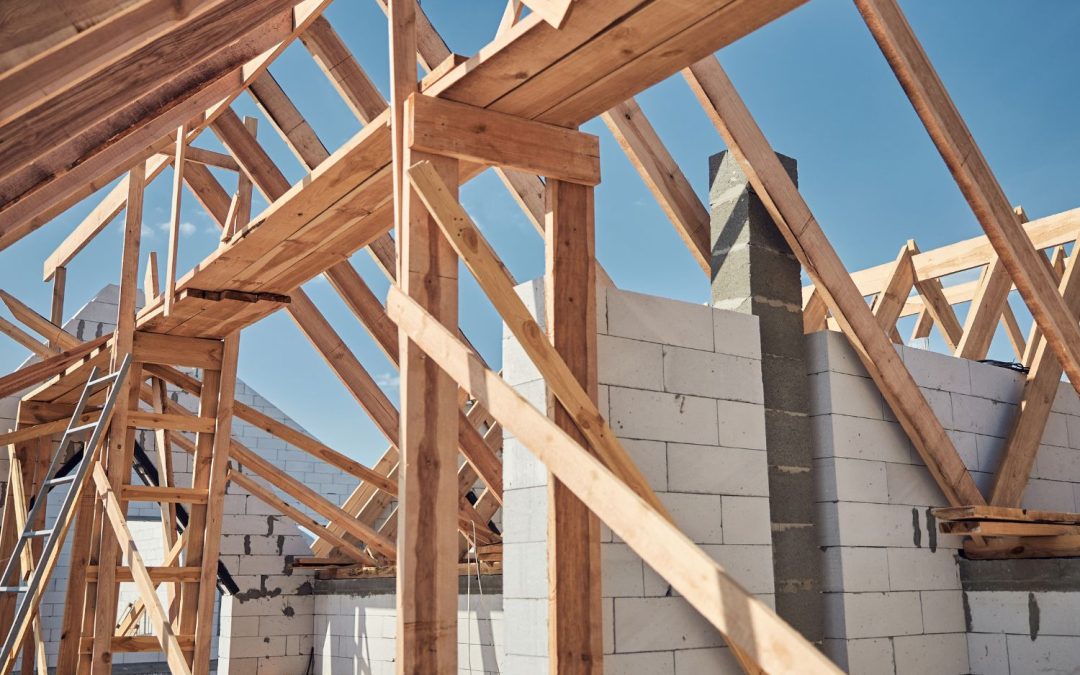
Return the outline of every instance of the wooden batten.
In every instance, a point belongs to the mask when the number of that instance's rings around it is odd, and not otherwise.
[[[136,331],[134,338],[134,359],[140,363],[207,369],[217,368],[220,363],[222,355],[222,340],[178,336]]]

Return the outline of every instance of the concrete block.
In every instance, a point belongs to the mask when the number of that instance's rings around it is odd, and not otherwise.
[[[823,553],[822,563],[823,577],[823,590],[835,592],[869,592],[890,590],[887,549],[881,548],[846,547],[828,547]]]
[[[597,369],[599,382],[603,384],[642,389],[663,390],[665,377],[663,347],[656,343],[602,335],[598,339],[598,360]],[[708,352],[697,352],[704,354]]]
[[[887,463],[886,472],[888,488],[888,499],[890,503],[922,506],[939,505],[947,502],[943,494],[927,468],[923,465]]]
[[[506,655],[547,656],[548,632],[547,628],[548,612],[548,599],[520,599],[504,596],[504,616],[506,617],[505,632]]]
[[[714,350],[717,352],[754,359],[761,359],[761,346],[759,324],[758,318],[750,314],[714,309],[712,313],[714,332]]]
[[[506,562],[503,574],[503,584],[504,592],[511,597],[520,598],[545,599],[549,596],[547,557],[548,546],[546,542],[519,543],[504,544],[504,558]],[[607,582],[605,577],[605,591]]]
[[[680,650],[674,653],[676,675],[694,675],[704,673],[720,675],[738,675],[742,670],[728,648],[724,647],[702,649]],[[634,673],[642,673],[647,671],[638,670]]]
[[[955,552],[950,549],[939,549],[935,552],[927,548],[887,548],[890,586],[892,590],[958,590],[960,586],[958,567]]]
[[[934,414],[945,429],[948,430],[954,426],[952,407],[952,393],[942,390],[926,388],[921,388],[920,390]],[[884,418],[890,421],[899,421],[887,403],[883,406],[884,412]]]
[[[723,543],[728,544],[771,544],[771,529],[768,498],[759,497],[722,496],[724,520]],[[706,543],[719,543],[717,542],[702,542]]]
[[[507,492],[524,488],[532,488],[546,485],[548,473],[545,465],[519,442],[511,436],[505,434],[503,446],[503,472],[504,488]]]
[[[817,499],[827,501],[835,501],[882,502],[888,499],[886,472],[887,463],[840,457],[826,457],[814,461],[815,480],[817,484]]]
[[[1080,453],[1070,448],[1050,445],[1041,445],[1038,451],[1033,469],[1032,477],[1076,483],[1080,482]]]
[[[1040,636],[1052,635],[1075,636],[1080,640],[1080,615],[1076,610],[1076,594],[1072,592],[1037,592],[1029,596],[1029,613],[1037,607],[1039,616],[1038,623],[1038,632]]]
[[[926,537],[923,514],[916,509],[899,505],[892,505],[838,502],[836,506],[836,516],[840,541],[823,541],[822,545],[905,547],[915,547],[916,539],[926,546]],[[823,535],[827,534],[829,530],[824,528]]]
[[[672,675],[676,673],[675,666],[674,653],[670,651],[627,654],[609,654],[604,659],[604,672],[610,675],[637,675],[641,673],[648,673],[658,675]]]
[[[894,673],[893,645],[891,640],[884,638],[868,638],[868,639],[847,640],[847,664],[848,672],[863,675],[890,675]]]
[[[938,389],[961,394],[972,394],[970,371],[970,361],[930,351],[911,348],[902,349],[904,362],[918,385],[923,388]]]
[[[724,498],[718,495],[713,495],[678,493],[665,493],[658,496],[668,509],[680,529],[693,541],[700,544],[724,544],[723,520]]]
[[[608,334],[615,336],[709,351],[713,351],[713,310],[709,307],[620,290],[609,289],[607,295],[607,312]]]
[[[731,355],[669,346],[663,346],[663,389],[669,392],[763,404],[760,361]]]
[[[1067,416],[1059,413],[1051,412],[1048,418],[1041,441],[1042,444],[1063,447],[1069,447]]]
[[[846,415],[870,419],[883,419],[883,401],[881,395],[873,381],[868,378],[833,372],[811,374],[808,378],[810,394],[810,413],[817,415],[825,414]]]
[[[914,453],[909,440],[898,423],[839,415],[833,415],[829,421],[821,420],[813,420],[812,424],[815,434],[814,440],[817,448],[816,452],[823,457],[831,454],[840,457],[903,463],[912,463]]]
[[[921,597],[923,613],[924,630],[928,633],[964,633],[966,629],[963,599],[961,590],[942,590],[938,591],[921,591]]]
[[[964,633],[955,633],[904,637],[897,637],[893,641],[897,675],[924,675],[929,672],[939,675],[963,675],[970,672],[966,637]]]
[[[968,366],[972,393],[979,396],[1000,401],[1012,403],[1018,402],[1022,393],[1025,379],[1024,374],[1013,370],[1000,367],[986,363],[970,362]]]
[[[1021,507],[1030,509],[1075,512],[1075,503],[1073,499],[1073,484],[1064,482],[1038,479],[1030,479],[1021,501]]]
[[[970,631],[977,633],[1015,633],[1027,635],[1030,631],[1029,593],[1017,591],[996,591],[994,592],[966,592],[968,609],[970,616]]]
[[[952,398],[953,408],[953,420],[954,428],[960,431],[966,431],[988,436],[1007,437],[1016,411],[1015,405],[976,396],[954,394]]]
[[[758,595],[771,594],[774,590],[774,583],[772,557],[772,548],[768,545],[741,545],[725,544],[720,546],[714,545],[702,545],[703,550],[727,570],[737,582],[750,592]],[[646,566],[647,573],[652,571]]]
[[[509,543],[547,542],[547,520],[548,488],[544,486],[505,491],[503,515],[504,521],[504,542]]]
[[[697,397],[616,387],[611,387],[609,393],[611,411],[610,424],[618,436],[622,437],[708,445],[716,445],[718,441],[717,409],[715,400]]]
[[[963,432],[947,429],[946,433],[952,441],[965,466],[971,471],[978,470],[979,464],[977,435],[969,432]]]
[[[667,456],[667,447],[665,443],[657,441],[630,439],[620,439],[620,443],[656,492],[669,490],[668,479],[669,470]]]
[[[999,635],[992,634],[971,633],[967,634],[969,665],[972,675],[1010,675],[1009,662],[1006,644],[1006,639]]]
[[[921,603],[918,592],[888,592],[886,593],[846,593],[842,595],[845,626],[848,638],[883,637],[890,637],[919,634],[923,632]]]
[[[1042,636],[1033,642],[1027,635],[1008,635],[1007,642],[1011,673],[1067,673],[1074,672],[1080,660],[1080,639],[1073,636]]]
[[[979,471],[988,472],[995,472],[1000,463],[1006,444],[1006,439],[1001,437],[980,435],[976,435],[976,443],[978,458],[978,463],[977,467]]]
[[[651,652],[672,649],[686,649],[716,647],[723,645],[721,635],[683,599],[678,597],[663,597],[659,598],[614,598],[615,638],[615,653]]]
[[[735,401],[716,400],[719,437],[719,446],[766,450],[766,437],[764,411],[760,405]]]
[[[602,590],[604,597],[641,597],[644,593],[644,581],[643,564],[640,558],[626,544],[618,543],[602,544]],[[548,585],[544,582],[545,592]]]
[[[820,331],[804,337],[804,349],[808,374],[830,371],[863,377],[869,377],[867,372],[851,347],[846,337],[836,331]]]
[[[674,492],[683,492],[753,496],[768,496],[768,474],[766,453],[760,450],[668,443],[667,448],[667,473],[668,489]]]

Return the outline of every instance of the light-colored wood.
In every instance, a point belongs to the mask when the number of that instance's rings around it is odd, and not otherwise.
[[[8,445],[9,477],[8,485],[11,492],[11,501],[10,505],[13,510],[16,530],[20,532],[26,530],[28,509],[24,486],[25,482],[21,459],[14,445]],[[48,675],[48,665],[41,630],[41,620],[36,611],[32,611],[27,619],[32,622],[32,631],[23,639],[24,647],[21,668],[24,673],[28,671],[29,659],[33,659],[33,666],[38,675]],[[24,579],[29,578],[33,571],[35,554],[30,547],[23,545],[20,557],[20,578]],[[39,489],[39,495],[45,494]],[[15,659],[14,653],[9,657]]]
[[[185,157],[186,161],[225,169],[227,170],[239,172],[240,168],[234,158],[227,154],[190,145],[185,149]]]
[[[267,489],[251,478],[236,470],[230,470],[228,477],[230,481],[241,487],[268,505],[277,509],[297,523],[317,534],[321,539],[326,541],[355,560],[359,561],[369,559],[365,553],[344,538],[337,535],[318,521],[276,496],[272,491]]]
[[[939,532],[946,534],[991,537],[1043,537],[1067,535],[1080,535],[1080,525],[1072,525],[1045,523],[1028,523],[1001,521],[989,521],[985,522],[971,521],[939,522]]]
[[[198,581],[201,567],[166,565],[164,566],[149,566],[145,569],[152,581],[156,584],[167,582]],[[130,567],[122,567],[117,569],[116,577],[119,582],[134,582],[134,573]],[[88,567],[87,572],[87,578],[93,580],[97,578],[98,567]]]
[[[888,284],[876,298],[872,311],[874,316],[881,328],[887,332],[891,331],[894,327],[901,311],[914,285],[914,272],[911,262],[911,250],[906,244],[900,251],[894,263],[894,270]]]
[[[135,312],[137,301],[143,202],[145,182],[144,163],[138,162],[129,172],[116,327],[110,357],[110,372],[117,372],[124,358],[133,353]],[[87,602],[87,613],[93,617],[89,623],[93,628],[94,643],[91,659],[91,668],[100,671],[111,667],[111,637],[115,624],[119,587],[115,580],[115,572],[122,542],[118,538],[127,506],[119,504],[121,522],[113,527],[108,523],[113,518],[100,518],[100,533],[96,563],[102,569],[95,587],[96,599],[93,603]],[[116,396],[114,417],[100,464],[95,469],[95,481],[98,467],[107,478],[107,486],[113,493],[130,481],[134,442],[134,429],[127,425],[127,413],[137,408],[139,383],[141,378],[139,365],[135,363],[129,369],[128,380]]]
[[[1006,335],[1018,361],[1022,363],[1026,349],[1025,339],[1016,317],[1010,305],[1006,302],[1004,306],[1000,322],[1005,331]]]
[[[965,557],[976,560],[1034,558],[1075,557],[1080,555],[1080,534],[1043,537],[1001,537],[987,540],[981,544],[969,539],[964,542]]]
[[[1061,296],[1043,258],[1037,252],[962,118],[895,0],[856,0],[856,5],[889,62],[977,218],[1044,335],[1045,339],[1076,389],[1080,392],[1080,328]]]
[[[574,419],[593,449],[606,465],[614,471],[659,512],[667,512],[644,477],[630,459],[593,401],[544,334],[514,290],[514,281],[497,255],[431,165],[420,163],[409,168],[409,177],[427,208],[519,342],[560,402]]]
[[[168,502],[190,504],[206,504],[208,499],[206,491],[191,488],[175,487],[143,486],[126,485],[122,489],[119,497],[121,501]]]
[[[146,266],[144,272],[143,286],[144,300],[144,304],[154,302],[160,294],[160,280],[157,264],[157,256],[156,251],[150,251],[147,256]]]
[[[756,192],[851,342],[857,353],[950,504],[981,504],[985,501],[947,434],[886,335],[876,321],[817,222],[716,59],[710,56],[687,69],[684,74],[747,175]]]
[[[93,478],[99,497],[103,500],[104,512],[111,528],[122,548],[134,582],[139,591],[158,642],[172,672],[178,675],[190,675],[191,671],[178,641],[155,589],[155,585],[143,561],[128,527],[121,503],[115,496],[109,479],[101,465],[95,464]],[[107,576],[114,580],[117,576],[116,566],[99,569],[99,587]],[[107,643],[106,652],[111,654],[112,646],[114,614],[109,617],[109,629],[103,637]],[[94,648],[96,653],[99,636],[95,635]]]
[[[992,505],[967,506],[936,508],[932,511],[935,518],[941,521],[968,520],[987,520],[1065,524],[1080,525],[1080,514],[1076,513],[1047,511]]]
[[[714,559],[700,549],[654,508],[514,390],[495,373],[484,367],[457,338],[421,307],[395,287],[391,288],[387,309],[400,328],[446,372],[480,401],[501,424],[536,456],[653,569],[736,646],[752,657],[765,672],[840,673],[839,669],[765,605],[741,588]]]
[[[177,261],[180,233],[181,207],[184,182],[185,156],[187,147],[186,138],[187,130],[186,126],[182,125],[176,130],[173,167],[174,175],[172,187],[171,208],[169,226],[169,234],[164,291],[164,312],[166,316],[171,314],[175,296],[177,269]]]
[[[712,257],[709,214],[681,169],[671,156],[635,100],[631,98],[604,113],[601,117],[643,180],[703,271],[710,275]]]
[[[511,28],[519,19],[525,6],[521,0],[507,0],[505,8],[495,35],[501,35]]]
[[[152,653],[161,651],[160,643],[157,637],[153,635],[113,635],[112,640],[112,649],[114,653]],[[175,640],[182,650],[190,650],[194,644],[194,637],[190,635],[176,635]],[[89,644],[85,642],[80,646],[84,650],[89,650]]]
[[[128,635],[138,627],[140,619],[146,607],[141,598],[137,598],[131,605],[129,610],[117,626],[116,635]],[[163,566],[179,566],[180,557],[187,540],[187,531],[178,535],[167,551],[163,561]],[[174,598],[177,593],[177,584],[169,584],[167,588],[169,599],[170,621],[175,622],[174,609],[176,609]]]
[[[1031,366],[1026,378],[1022,397],[999,465],[996,470],[989,502],[996,506],[1018,507],[1029,479],[1053,403],[1057,397],[1062,373],[1062,367],[1041,333],[1036,338]],[[1076,263],[1080,256],[1074,255],[1068,259],[1063,277],[1059,283],[1059,290],[1074,320],[1080,313],[1080,264]]]
[[[47,344],[39,341],[8,320],[0,316],[0,332],[11,338],[17,343],[29,350],[32,354],[43,357],[49,357],[57,354],[59,352],[52,348]]]
[[[546,177],[595,186],[600,180],[599,138],[577,131],[540,123],[463,104],[413,93],[405,102],[405,121],[411,149],[484,164],[491,164],[539,174]]]
[[[59,327],[6,291],[0,289],[0,298],[15,317],[15,318],[50,342],[50,344],[54,343],[62,349],[70,349],[77,346],[80,341],[64,331]]]
[[[216,425],[213,438],[213,452],[207,491],[208,502],[202,535],[204,539],[201,562],[201,572],[198,589],[198,614],[195,630],[194,675],[209,675],[211,666],[211,644],[213,636],[213,620],[217,591],[216,582],[229,467],[232,427],[240,335],[239,331],[224,339],[217,394],[218,398],[215,419]]]
[[[1041,344],[1041,332],[1036,323],[1032,322],[1025,345],[1025,352],[1021,360],[1022,364],[1030,369],[1033,363],[1035,353],[1039,344]],[[1050,263],[1060,287],[1060,281],[1064,275],[1066,267],[1066,256],[1064,246],[1059,246],[1054,248],[1051,258]]]
[[[1006,302],[1012,283],[1007,270],[1000,259],[995,259],[984,269],[965,321],[961,339],[954,352],[957,357],[975,360],[984,358],[989,348]]]
[[[331,82],[354,113],[362,122],[367,123],[373,120],[388,107],[385,100],[360,66],[326,18],[320,17],[299,37],[322,70],[329,76]]]
[[[63,325],[64,309],[64,305],[66,290],[66,267],[59,267],[54,271],[53,280],[53,286],[52,301],[50,315],[50,321],[57,326]],[[59,345],[52,344],[55,348]]]
[[[548,339],[568,376],[574,379],[595,409],[598,394],[597,367],[595,245],[593,188],[548,178],[546,183],[545,292],[545,321]],[[600,524],[595,515],[553,473],[548,476],[548,640],[552,674],[598,674],[603,672]],[[546,405],[555,424],[583,447],[588,447],[589,439],[578,430],[578,409],[564,407],[554,395]],[[475,254],[467,264],[471,270],[483,267]],[[460,232],[447,231],[447,236],[453,240]]]
[[[140,411],[132,411],[127,414],[127,423],[129,427],[145,429],[156,429],[161,428],[173,431],[179,431],[205,433],[213,433],[215,428],[215,419],[206,417],[190,417],[182,415]]]
[[[908,244],[912,254],[911,263],[916,275],[915,288],[926,305],[927,312],[934,322],[950,350],[955,350],[962,336],[963,330],[952,307],[945,298],[941,281],[935,278],[920,278],[915,261],[921,253],[915,243],[912,239]]]
[[[204,369],[218,369],[222,356],[222,342],[217,340],[168,335],[138,331],[134,335],[134,359],[143,364],[156,364]]]

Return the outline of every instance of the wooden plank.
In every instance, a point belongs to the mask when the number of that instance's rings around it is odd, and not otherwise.
[[[144,273],[143,282],[144,304],[154,302],[160,294],[160,279],[157,264],[157,256],[156,251],[150,251],[147,256],[147,261]]]
[[[840,673],[828,659],[758,600],[741,588],[714,559],[695,545],[661,514],[513,389],[495,373],[484,367],[457,338],[413,300],[392,286],[387,309],[406,335],[420,346],[443,370],[473,395],[506,429],[532,452],[604,522],[733,644],[748,654],[767,672]]]
[[[1026,349],[1025,339],[1016,317],[1010,305],[1006,301],[1001,318],[1001,324],[1005,330],[1008,339],[1018,361],[1022,363]]]
[[[127,416],[128,427],[144,429],[167,429],[171,431],[182,431],[196,433],[213,433],[215,428],[215,419],[211,417],[190,417],[182,415],[140,411],[130,411]]]
[[[218,340],[168,335],[140,331],[136,331],[134,338],[134,360],[146,364],[156,364],[204,369],[215,369],[219,366],[222,355],[222,342]]]
[[[1060,536],[1024,538],[1003,537],[987,540],[982,545],[969,539],[964,542],[965,557],[976,560],[1038,558],[1073,557],[1080,555],[1080,535],[1064,535]]]
[[[671,156],[635,100],[631,98],[604,113],[601,117],[656,200],[706,275],[710,273],[712,256],[709,213],[678,165]]]
[[[329,153],[309,123],[305,120],[268,70],[251,85],[249,91],[256,102],[266,115],[291,150],[308,168],[312,168],[329,157]]]
[[[190,488],[176,487],[142,486],[126,485],[121,490],[119,497],[121,501],[168,502],[192,504],[207,504],[207,491]]]
[[[828,308],[821,296],[821,294],[815,291],[808,297],[803,310],[804,333],[808,334],[822,330],[827,329]]]
[[[214,635],[214,624],[213,619],[217,597],[217,569],[220,551],[222,523],[225,515],[225,496],[228,480],[232,427],[240,335],[238,331],[224,339],[217,394],[218,400],[215,418],[216,427],[213,439],[213,455],[207,491],[208,504],[203,533],[204,540],[201,562],[201,572],[198,589],[198,613],[195,631],[194,675],[209,675],[211,666],[211,648]]]
[[[857,353],[951,505],[986,503],[949,437],[848,275],[842,263],[772,149],[736,92],[715,57],[709,57],[683,72],[729,147],[734,153],[756,192],[851,342]]]
[[[251,494],[270,506],[277,509],[300,525],[311,530],[319,536],[321,540],[328,542],[341,551],[358,561],[369,558],[364,552],[333,532],[319,521],[313,518],[279,498],[271,491],[266,489],[255,481],[238,471],[230,470],[229,475],[229,480],[246,490]]]
[[[1036,350],[1041,341],[1041,332],[1036,323],[1032,322],[1029,331],[1028,338],[1025,344],[1025,352],[1021,361],[1023,365],[1029,368],[1032,366]],[[1064,276],[1066,265],[1066,254],[1063,246],[1059,246],[1054,248],[1051,258],[1050,264],[1060,288],[1060,280]]]
[[[547,222],[545,242],[545,320],[548,340],[568,371],[595,407],[598,395],[597,368],[595,242],[593,188],[562,181],[547,179]],[[600,530],[599,519],[553,474],[548,474],[548,515],[549,649],[552,673],[594,673],[591,665],[603,662]],[[576,410],[553,400],[547,405],[554,423],[582,447],[589,447],[587,437],[578,430]],[[472,269],[479,266],[475,261],[466,263]]]
[[[887,332],[893,331],[903,307],[914,285],[914,272],[911,262],[911,250],[906,244],[900,251],[894,263],[894,270],[889,282],[876,299],[872,311],[874,316],[881,328]]]
[[[17,343],[29,350],[33,354],[42,357],[51,357],[59,352],[53,349],[47,344],[39,341],[8,320],[0,317],[0,332],[10,337]]]
[[[166,565],[167,566],[147,566],[146,570],[152,581],[156,584],[167,582],[197,581],[202,567]],[[116,577],[119,582],[134,582],[134,571],[129,567],[122,567],[117,569]],[[89,566],[86,572],[88,580],[96,580],[98,570],[97,566]]]
[[[856,0],[856,5],[886,57],[1006,269],[1073,385],[1080,392],[1080,327],[1056,288],[1052,275],[1027,236],[1002,189],[895,0]]]
[[[1042,537],[1068,535],[1080,535],[1080,525],[1071,525],[1044,523],[1030,523],[991,521],[986,522],[970,521],[939,522],[939,531],[944,534],[965,535],[991,537]]]
[[[544,334],[514,290],[513,279],[494,251],[431,165],[417,163],[410,168],[409,177],[427,208],[519,342],[560,402],[573,417],[599,458],[659,512],[667,513],[646,480],[626,453],[596,405]]]
[[[123,548],[135,584],[139,591],[155,634],[172,672],[181,675],[192,674],[181,646],[156,593],[155,585],[145,565],[128,528],[121,503],[115,496],[109,479],[101,465],[95,464],[93,477],[98,494],[103,500],[105,514],[118,541]],[[105,577],[116,579],[116,566],[100,568],[98,585],[105,583]],[[107,644],[106,653],[111,654],[113,630],[112,625],[103,637]],[[95,635],[93,650],[98,651],[99,636]],[[110,624],[114,623],[115,611],[108,619]]]
[[[933,509],[933,516],[940,521],[967,520],[990,520],[1024,522],[1037,522],[1080,525],[1080,514],[1065,512],[1046,511],[994,505],[980,505],[937,508]]]
[[[919,295],[925,303],[927,312],[934,322],[950,350],[955,350],[963,334],[963,330],[952,307],[945,297],[941,281],[935,278],[920,278],[918,272],[918,267],[915,262],[921,253],[912,239],[908,244],[912,254],[911,263],[916,275],[915,287]]]
[[[599,140],[596,136],[454,102],[413,93],[405,102],[405,121],[412,148],[418,151],[452,157],[462,160],[508,167],[555,179],[595,186],[600,180]]]
[[[63,325],[64,309],[64,304],[66,288],[66,267],[59,267],[54,272],[52,301],[50,315],[50,321],[57,326]],[[51,345],[55,347],[59,345]]]
[[[1036,338],[1031,367],[1026,377],[1022,397],[1005,448],[995,474],[989,502],[998,506],[1019,506],[1033,467],[1053,403],[1057,396],[1063,368],[1041,333]],[[1080,265],[1076,264],[1080,256],[1074,255],[1067,260],[1065,272],[1058,289],[1074,319],[1080,314]]]
[[[231,171],[239,172],[241,170],[239,165],[234,158],[227,154],[194,146],[188,146],[185,151],[185,159],[190,162],[221,168]]]
[[[957,357],[973,360],[985,358],[1006,302],[1012,282],[1004,265],[1000,259],[995,259],[984,269],[967,315],[961,339],[954,352]]]
[[[360,66],[326,18],[318,17],[302,35],[300,39],[355,115],[364,123],[369,123],[388,107],[385,100]]]
[[[63,349],[71,349],[77,346],[81,341],[66,333],[60,328],[6,291],[0,289],[0,298],[15,317],[24,324],[52,343],[54,342]]]

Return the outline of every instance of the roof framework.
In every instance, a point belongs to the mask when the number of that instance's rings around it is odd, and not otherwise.
[[[949,502],[939,513],[948,531],[971,535],[966,547],[973,557],[1077,552],[1076,515],[1021,512],[1017,509],[1062,372],[1080,392],[1080,274],[1063,247],[1077,239],[1080,209],[1032,221],[1008,201],[895,0],[854,1],[987,235],[923,253],[910,241],[891,263],[849,274],[713,53],[801,4],[805,0],[509,0],[495,39],[472,57],[454,55],[414,0],[377,0],[387,13],[391,47],[391,101],[386,102],[322,13],[330,0],[234,0],[61,2],[43,12],[16,0],[0,66],[0,249],[6,248],[115,178],[125,176],[45,261],[43,275],[56,289],[49,318],[5,293],[0,297],[24,327],[5,322],[0,329],[43,359],[0,379],[0,396],[23,391],[17,429],[0,437],[12,450],[13,483],[25,489],[6,496],[0,551],[10,550],[18,533],[13,501],[23,493],[43,499],[51,436],[63,430],[93,367],[115,368],[128,353],[135,363],[73,524],[73,569],[67,599],[60,672],[109,673],[114,650],[160,648],[174,673],[207,673],[223,495],[231,480],[319,535],[310,564],[336,575],[397,575],[400,672],[443,672],[456,667],[457,570],[498,567],[500,535],[491,520],[503,501],[500,452],[503,427],[537,455],[555,478],[549,515],[567,535],[552,539],[552,655],[561,673],[601,660],[597,525],[606,523],[722,633],[747,672],[840,672],[680,532],[596,407],[595,286],[611,281],[594,259],[593,188],[599,181],[599,141],[576,127],[595,116],[603,119],[706,275],[710,266],[709,215],[632,96],[680,70],[813,282],[803,295],[807,331],[835,327],[847,336]],[[278,310],[287,312],[387,439],[386,452],[372,468],[233,399],[239,330]],[[1029,372],[1018,415],[991,493],[983,496],[895,349],[898,319],[916,315],[915,338],[937,328],[958,357],[984,358],[999,320]],[[457,199],[459,186],[491,167],[546,241],[546,333],[512,292],[515,281]],[[65,267],[121,211],[126,217],[116,332],[85,344],[62,329]],[[461,260],[536,364],[557,402],[550,419],[528,404],[492,371],[457,327],[457,261]],[[328,149],[266,68],[298,37],[363,127],[338,149]],[[232,418],[245,420],[357,478],[358,486],[339,508],[231,437]],[[401,408],[392,403],[299,285],[322,274],[402,375]],[[156,258],[150,260],[145,308],[135,314],[143,190],[170,165],[174,168],[170,244],[161,289]],[[179,216],[185,185],[221,229],[220,246],[190,271],[177,271]],[[130,501],[158,501],[171,547],[165,568],[141,569],[124,518]],[[308,173],[292,185],[258,142],[256,119],[241,119],[230,106],[246,90]],[[135,428],[155,430],[162,470],[158,486],[129,485]],[[367,249],[392,284],[385,307],[348,261]],[[140,581],[143,603],[115,629],[118,581]],[[172,446],[194,455],[192,486],[176,486],[171,469]],[[1035,319],[1030,335],[1022,335],[1007,301],[1014,286]],[[26,624],[21,629],[23,663],[42,666],[40,637]],[[151,646],[128,635],[142,611],[159,627]],[[198,410],[188,410],[167,397],[167,385],[198,396]],[[205,151],[190,144],[209,129],[228,153]],[[208,167],[237,172],[238,189],[229,195]],[[945,286],[943,277],[979,267],[978,282]],[[16,598],[2,595],[0,625],[10,625]],[[176,502],[188,504],[191,516],[179,535]],[[270,206],[251,214],[255,189]],[[973,305],[962,325],[952,304]],[[170,589],[166,604],[153,591],[162,582]],[[296,502],[326,519],[307,517]]]

